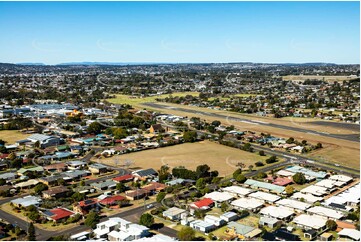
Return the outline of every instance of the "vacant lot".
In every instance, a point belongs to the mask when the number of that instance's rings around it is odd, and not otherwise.
[[[1,139],[7,142],[7,144],[12,144],[16,141],[20,140],[25,139],[30,136],[29,134],[25,134],[17,130],[4,130],[0,131],[0,139]]]
[[[220,176],[225,176],[230,175],[237,169],[237,165],[239,162],[245,164],[247,169],[249,165],[254,165],[258,161],[263,161],[268,157],[264,156],[262,157],[255,153],[246,152],[238,149],[229,147],[208,141],[193,143],[189,143],[156,149],[143,151],[121,155],[119,157],[121,161],[118,164],[127,159],[132,161],[135,163],[129,168],[133,169],[150,168],[159,169],[161,166],[166,164],[172,168],[178,166],[184,166],[189,169],[196,169],[197,165],[208,164],[212,170],[218,170]],[[115,164],[114,158],[104,158],[99,160],[99,162],[108,164],[114,166]]]
[[[311,79],[322,80],[329,82],[335,82],[333,81],[341,82],[345,80],[348,80],[355,79],[355,77],[345,76],[331,76],[313,75],[301,75],[303,76],[297,75],[289,75],[287,76],[283,76],[282,79],[286,81],[289,80],[294,80],[294,81]]]
[[[187,95],[197,96],[200,94],[197,92],[178,92],[180,93],[166,94],[165,94],[142,98],[129,95],[125,95],[119,94],[116,95],[116,98],[107,99],[107,101],[116,104],[128,104],[138,108],[141,107],[140,103],[151,102],[155,102],[157,98],[165,98],[171,96],[175,97],[176,96],[183,97]]]

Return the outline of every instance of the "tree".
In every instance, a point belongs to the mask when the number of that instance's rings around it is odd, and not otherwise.
[[[81,186],[85,186],[85,181],[83,180],[81,181],[80,181],[79,185]]]
[[[235,179],[236,181],[240,183],[244,183],[247,179],[243,174],[239,174]]]
[[[127,135],[127,133],[125,129],[121,128],[114,128],[116,129],[112,130],[112,133],[115,139],[121,139],[126,137]]]
[[[264,166],[263,162],[259,161],[255,163],[256,167]]]
[[[221,206],[221,210],[222,212],[226,212],[228,210],[229,206],[226,202],[222,202]]]
[[[191,241],[195,239],[195,231],[191,228],[187,226],[188,227],[183,227],[177,234],[178,239],[181,241]]]
[[[165,198],[166,194],[165,192],[160,192],[157,194],[156,201],[159,203]]]
[[[260,157],[261,156],[265,156],[265,152],[262,150],[260,151],[259,152]]]
[[[305,184],[307,180],[306,179],[303,173],[297,172],[299,173],[297,173],[292,177],[294,182],[297,184],[301,184],[299,185]]]
[[[294,187],[290,185],[287,185],[285,189],[285,191],[287,195],[292,195],[294,192]]]
[[[217,120],[214,120],[211,124],[215,127],[217,127],[221,125],[221,122]]]
[[[159,183],[160,181],[161,183],[167,180],[170,175],[169,168],[169,166],[165,165],[163,165],[158,172]]]
[[[28,218],[33,221],[37,221],[40,217],[40,215],[38,211],[32,211],[28,214]]]
[[[235,170],[233,174],[233,178],[236,179],[236,177],[242,173],[242,169],[239,169]]]
[[[116,188],[120,193],[124,192],[126,189],[126,188],[122,182],[118,182],[120,183],[117,183]]]
[[[149,228],[150,227],[154,224],[154,218],[151,214],[147,213],[143,214],[142,214],[140,218],[139,224],[142,225],[143,225]]]
[[[334,231],[336,230],[338,226],[336,222],[333,220],[329,219],[328,221],[327,219],[326,226],[329,230]]]
[[[101,124],[97,122],[94,122],[92,123],[88,126],[87,131],[88,133],[99,134],[101,132],[102,128]]]
[[[262,179],[267,177],[267,174],[263,172],[259,172],[259,174],[258,172],[256,176],[258,176],[256,177]]]
[[[94,211],[91,211],[87,216],[85,220],[84,219],[84,224],[89,227],[91,228],[95,228],[97,224],[100,220],[100,216]]]
[[[27,233],[27,237],[28,241],[36,241],[35,228],[34,224],[31,222],[28,227]]]
[[[285,141],[287,142],[285,143],[290,144],[294,142],[294,138],[292,137],[291,137]]]
[[[183,138],[185,142],[195,142],[197,139],[197,132],[195,131],[185,131],[183,135]]]
[[[321,143],[317,143],[315,148],[318,149],[322,148],[322,144]]]
[[[40,141],[36,141],[34,144],[35,149],[36,148],[40,148]]]
[[[252,172],[253,168],[254,168],[253,165],[249,165],[248,167],[250,172]]]
[[[266,163],[269,164],[274,163],[278,161],[277,157],[273,155],[274,156],[272,156],[267,159],[266,158]]]
[[[206,183],[204,179],[205,178],[199,178],[196,183],[196,186],[198,190],[203,189],[205,187]]]
[[[197,177],[200,178],[205,177],[209,177],[209,173],[210,167],[208,165],[204,164],[205,165],[201,165],[197,166],[196,171]]]
[[[48,186],[42,183],[37,184],[34,188],[34,191],[36,194],[40,194],[42,191],[47,190],[48,190]]]
[[[6,184],[6,180],[2,178],[0,180],[0,186],[2,186]]]

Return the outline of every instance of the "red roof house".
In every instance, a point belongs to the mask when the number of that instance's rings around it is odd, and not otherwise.
[[[127,174],[125,175],[114,178],[113,177],[113,181],[118,182],[122,182],[129,181],[133,180],[134,176],[131,174]]]
[[[66,219],[75,214],[71,211],[64,208],[56,208],[45,212],[44,213],[49,220],[52,220],[56,222],[60,221],[64,219]]]
[[[125,200],[125,197],[118,195],[114,195],[116,196],[108,197],[98,202],[101,204],[104,205],[113,205],[117,203],[118,201],[122,201]]]
[[[198,201],[191,204],[190,206],[195,209],[209,209],[214,203],[212,199],[208,198],[204,198],[204,199]]]

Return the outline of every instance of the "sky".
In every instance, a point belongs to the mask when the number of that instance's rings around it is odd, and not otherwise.
[[[85,61],[96,62],[142,62],[193,63],[236,62],[288,63],[325,62],[341,64],[360,64],[360,2],[354,2],[0,2],[0,62],[12,63],[29,62],[38,62],[48,64]]]

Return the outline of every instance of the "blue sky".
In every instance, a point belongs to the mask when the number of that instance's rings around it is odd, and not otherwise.
[[[0,62],[40,62],[48,64],[79,61],[123,62],[241,62],[245,61],[274,63],[295,62],[301,63],[308,62],[360,63],[360,2],[0,2]]]

